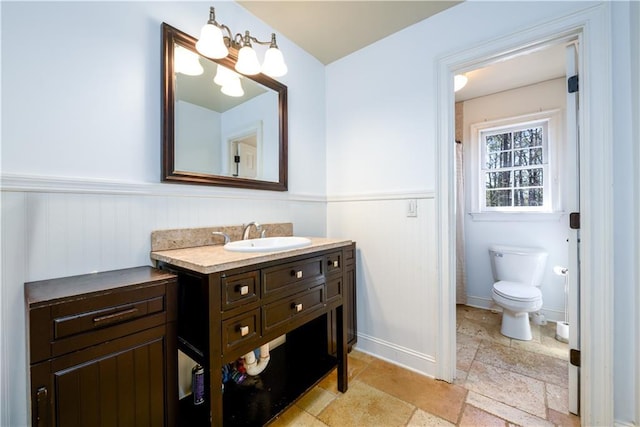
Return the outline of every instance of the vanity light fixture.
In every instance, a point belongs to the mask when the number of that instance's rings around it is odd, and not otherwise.
[[[285,75],[288,70],[281,52],[277,46],[275,33],[272,33],[270,41],[260,41],[251,35],[249,31],[245,31],[244,36],[238,33],[233,37],[231,30],[226,25],[217,23],[215,16],[215,8],[210,6],[210,14],[208,22],[202,28],[199,40],[196,44],[197,51],[204,56],[215,59],[220,59],[228,56],[230,46],[238,50],[238,59],[235,66],[236,71],[248,75],[254,75],[261,72],[271,77],[279,77]],[[251,44],[270,45],[265,54],[265,59],[261,67],[256,53]],[[222,34],[224,29],[227,35]]]
[[[460,90],[467,84],[468,79],[464,74],[454,75],[454,92],[456,92]]]

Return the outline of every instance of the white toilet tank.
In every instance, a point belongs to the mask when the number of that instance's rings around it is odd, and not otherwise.
[[[545,267],[548,254],[544,249],[538,248],[519,247],[498,245],[491,245],[489,251],[493,276],[495,281],[503,281],[518,282],[533,286],[540,286],[544,272]]]

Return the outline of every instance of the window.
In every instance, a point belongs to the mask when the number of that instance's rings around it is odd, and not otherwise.
[[[479,132],[480,151],[479,180],[480,187],[479,202],[481,211],[531,212],[540,211],[550,211],[552,207],[548,147],[548,119],[533,122],[514,124],[508,127],[486,128]]]

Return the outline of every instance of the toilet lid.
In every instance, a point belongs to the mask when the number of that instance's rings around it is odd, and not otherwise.
[[[517,301],[534,301],[541,298],[541,294],[540,289],[534,286],[526,285],[521,283],[504,281],[499,281],[494,284],[493,288],[496,293],[497,294],[505,298]]]

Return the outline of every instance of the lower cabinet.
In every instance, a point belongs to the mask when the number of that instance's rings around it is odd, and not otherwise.
[[[192,396],[185,396],[179,403],[179,426],[257,426],[267,424],[337,367],[339,392],[347,391],[347,326],[348,310],[345,306],[344,283],[351,282],[345,278],[347,253],[352,246],[341,246],[333,248],[206,274],[197,272],[164,262],[159,266],[179,276],[178,309],[179,313],[178,348],[204,369],[205,403],[196,405]],[[277,347],[270,349],[270,360],[263,372],[237,382],[233,372],[235,362],[244,355],[274,340],[284,337],[284,342]]]
[[[130,269],[25,284],[28,313],[30,338],[32,426],[174,426],[176,422],[177,363],[176,358],[176,279],[174,275],[147,267]]]

